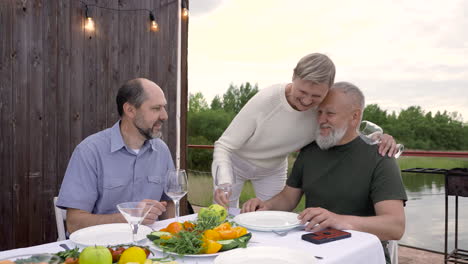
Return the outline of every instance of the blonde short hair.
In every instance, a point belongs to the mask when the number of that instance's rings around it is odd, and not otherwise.
[[[329,87],[334,83],[335,74],[336,70],[334,64],[329,57],[323,54],[317,53],[313,53],[305,56],[301,58],[294,69],[293,76],[293,80],[297,79],[306,80],[312,81],[318,84],[327,83]]]

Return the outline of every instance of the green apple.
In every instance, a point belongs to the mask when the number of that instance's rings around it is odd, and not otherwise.
[[[87,247],[80,253],[79,260],[80,264],[112,264],[112,256],[110,252],[106,247],[100,246],[89,246],[91,247]]]

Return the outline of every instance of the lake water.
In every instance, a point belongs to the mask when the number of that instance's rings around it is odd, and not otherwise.
[[[445,198],[444,175],[428,174],[402,173],[402,175],[408,197],[408,201],[405,208],[406,218],[406,229],[405,234],[399,242],[401,244],[443,252],[444,248],[445,222]],[[459,212],[458,235],[459,239],[458,244],[458,248],[468,250],[468,197],[458,197],[459,204],[458,206]],[[449,195],[449,224],[448,228],[449,234],[448,247],[450,252],[454,247],[455,213],[454,214],[455,202],[455,197]]]

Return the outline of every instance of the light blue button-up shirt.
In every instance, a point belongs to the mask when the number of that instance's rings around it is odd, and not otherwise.
[[[74,151],[68,165],[60,190],[57,206],[64,209],[71,208],[83,210],[95,214],[109,214],[118,212],[116,205],[122,202],[140,201],[144,199],[165,200],[170,200],[164,193],[164,185],[167,171],[174,168],[172,157],[166,144],[160,139],[146,140],[138,154],[125,145],[120,130],[120,120],[112,127],[99,132],[88,137],[79,144]]]

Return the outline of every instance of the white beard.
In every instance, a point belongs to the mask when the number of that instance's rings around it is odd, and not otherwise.
[[[317,127],[316,132],[316,142],[320,149],[325,150],[337,145],[341,140],[345,134],[348,127],[344,127],[335,129],[332,126],[331,129],[332,129],[329,135],[328,136],[324,136],[320,135],[320,127]],[[331,126],[327,126],[325,127],[329,127]]]

